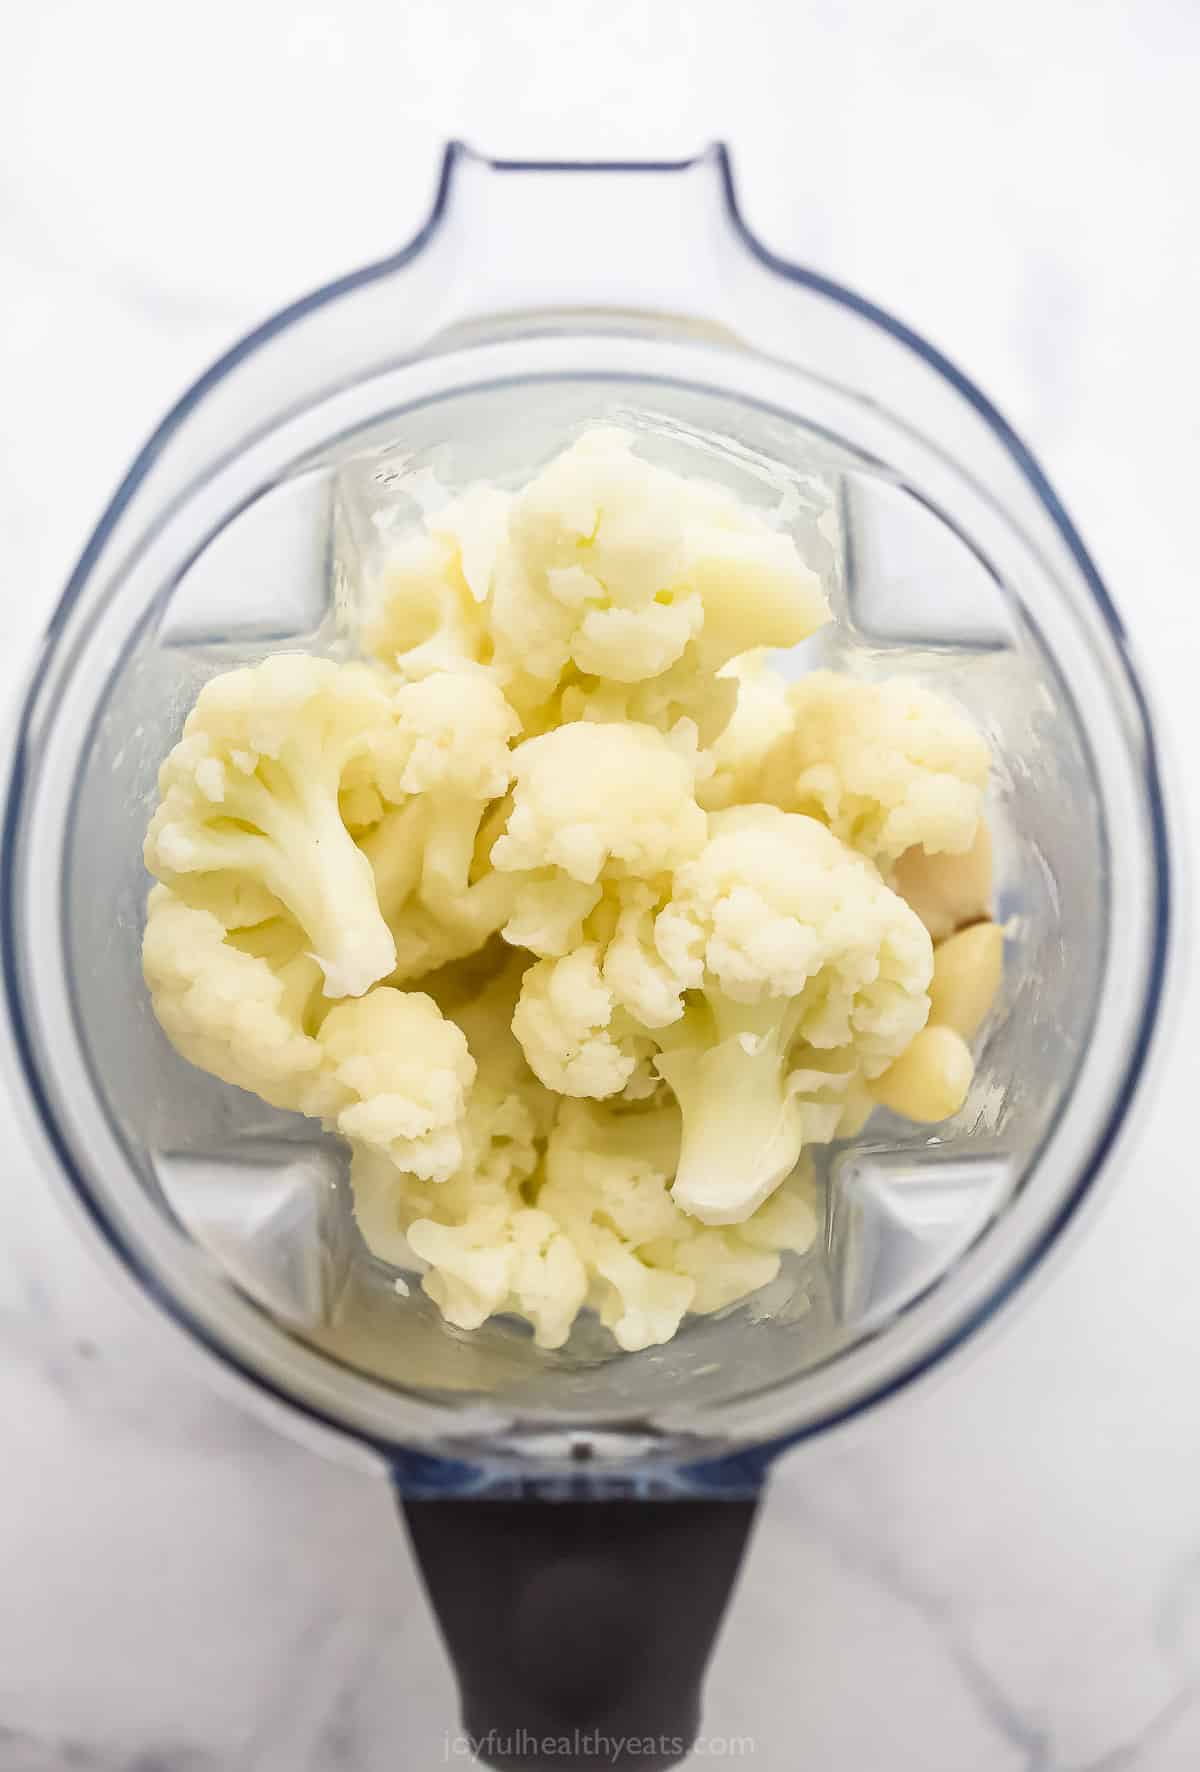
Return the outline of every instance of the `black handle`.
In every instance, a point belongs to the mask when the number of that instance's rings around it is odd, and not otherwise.
[[[753,1524],[758,1500],[405,1500],[402,1504],[409,1532],[459,1683],[464,1732],[482,1762],[500,1772],[662,1772],[684,1758],[699,1731],[702,1678]]]

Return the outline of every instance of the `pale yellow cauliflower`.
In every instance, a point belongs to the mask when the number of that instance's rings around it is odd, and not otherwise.
[[[631,684],[591,677],[567,679],[551,701],[536,710],[540,728],[578,720],[613,725],[631,722],[656,728],[665,733],[695,735],[701,746],[712,746],[729,724],[737,702],[737,684],[730,678],[701,669],[689,654],[656,678]],[[706,774],[713,759],[706,753],[697,760]]]
[[[652,1019],[649,995],[673,990],[669,980],[646,978],[640,994],[633,982],[639,940],[646,942],[651,914],[666,895],[673,870],[703,846],[708,823],[694,796],[695,751],[647,726],[567,725],[517,748],[516,783],[507,831],[491,851],[496,868],[514,871],[515,895],[504,938],[543,957],[527,975],[513,1024],[535,1073],[549,1086],[569,1095],[646,1094],[654,1085],[647,1063],[654,1049],[636,1023]]]
[[[630,685],[659,677],[688,656],[710,675],[733,654],[755,645],[787,646],[807,636],[830,616],[819,580],[800,558],[793,540],[719,488],[682,478],[634,455],[631,438],[618,430],[602,429],[586,433],[517,495],[509,512],[507,536],[495,559],[491,616],[501,667],[520,670],[554,688],[570,666],[586,676]]]
[[[322,1119],[338,1131],[386,1153],[393,1162],[428,1180],[445,1179],[463,1160],[467,1096],[476,1072],[464,1035],[428,996],[380,986],[357,998],[331,1002],[323,992],[320,967],[304,951],[302,931],[281,914],[237,929],[226,928],[211,911],[191,904],[161,884],[150,893],[143,949],[144,974],[159,1021],[183,1056],[222,1079],[252,1090],[272,1105]]]
[[[613,886],[582,925],[587,939],[563,957],[540,959],[525,975],[512,1026],[536,1075],[559,1094],[600,1099],[651,1095],[654,1072],[668,1083],[683,1110],[684,1143],[675,1187],[677,1203],[705,1223],[736,1223],[769,1196],[795,1164],[804,1145],[832,1140],[861,1100],[860,1082],[881,1074],[917,1035],[928,1017],[933,948],[923,924],[868,863],[816,820],[758,805],[711,816],[711,836],[698,856],[674,869],[669,895],[641,881]]]
[[[784,1194],[738,1227],[711,1229],[680,1210],[669,1189],[678,1161],[680,1130],[679,1112],[672,1103],[617,1114],[590,1102],[564,1102],[548,1146],[539,1206],[568,1232],[587,1269],[590,1299],[622,1348],[633,1351],[670,1340],[686,1312],[711,1313],[748,1295],[776,1278],[783,1249],[803,1253],[812,1245],[817,1229],[809,1177],[798,1174]]]
[[[513,1018],[513,1030],[535,1075],[548,1087],[563,1095],[605,1098],[626,1091],[641,1065],[643,1078],[649,1082],[646,1066],[654,1045],[621,1006],[601,970],[602,953],[595,945],[585,944],[561,959],[541,959],[527,972]]]
[[[358,995],[393,969],[395,946],[376,897],[370,865],[345,827],[338,802],[344,776],[392,727],[389,696],[369,669],[301,655],[281,655],[217,676],[204,686],[184,725],[183,736],[165,760],[158,776],[161,800],[148,829],[143,853],[148,870],[162,880],[216,871],[237,874],[267,890],[285,906],[305,934],[330,996]]]
[[[190,1062],[226,1082],[251,1091],[275,1107],[321,1117],[331,1110],[337,1096],[313,1031],[314,1011],[320,1003],[322,976],[318,964],[304,953],[299,933],[287,959],[267,958],[245,950],[211,911],[195,906],[160,884],[149,895],[143,950],[143,970],[156,1016],[175,1047]]]
[[[418,680],[436,671],[467,671],[488,664],[493,645],[484,605],[490,590],[496,554],[505,536],[510,497],[497,488],[478,483],[427,517],[425,529],[392,542],[358,610],[357,637],[362,650],[407,680]]]
[[[870,865],[816,820],[761,805],[712,815],[712,835],[702,855],[676,872],[672,896],[654,924],[657,951],[692,997],[680,1021],[655,1035],[664,1050],[656,1065],[681,1104],[685,1132],[674,1196],[687,1211],[710,1223],[736,1222],[769,1196],[794,1165],[804,1144],[833,1138],[853,1075],[878,1076],[918,1034],[928,1018],[933,945],[922,923]]]
[[[707,838],[707,818],[695,800],[695,751],[649,726],[578,723],[527,741],[515,753],[516,784],[506,833],[491,851],[495,866],[522,876],[505,937],[544,956],[526,975],[512,1025],[538,1078],[561,1094],[595,1097],[646,1093],[654,1086],[647,1064],[654,1051],[642,1025],[679,1015],[678,986],[656,958],[651,937],[654,912],[667,896],[674,871],[699,852]]]
[[[346,1098],[333,1115],[338,1132],[385,1153],[394,1164],[424,1180],[444,1181],[463,1161],[467,1097],[477,1069],[460,1028],[444,1017],[432,997],[379,986],[362,998],[337,1004],[325,1017],[317,1037],[335,1086]]]
[[[779,1272],[781,1251],[807,1251],[816,1236],[817,1220],[810,1175],[800,1172],[744,1225],[716,1229],[699,1224],[677,1208],[669,1191],[679,1147],[679,1115],[672,1103],[615,1114],[592,1103],[563,1102],[549,1136],[536,1130],[537,1114],[522,1106],[524,1091],[514,1091],[494,1108],[480,1164],[438,1187],[420,1183],[360,1146],[351,1165],[356,1215],[369,1246],[386,1261],[423,1270],[422,1287],[455,1326],[473,1330],[498,1313],[520,1314],[531,1323],[539,1346],[561,1347],[584,1304],[592,1303],[622,1349],[632,1351],[663,1343],[675,1334],[685,1314],[717,1311],[769,1283]]]
[[[586,886],[603,875],[645,878],[667,873],[698,851],[706,837],[706,820],[694,794],[695,757],[652,727],[632,724],[607,727],[579,721],[526,741],[515,751],[513,806],[505,832],[492,849],[493,865],[504,871],[532,871],[549,867]]]
[[[377,897],[395,946],[394,975],[404,982],[476,950],[508,919],[514,898],[514,883],[494,872],[486,858],[496,834],[486,828],[489,809],[507,790],[514,760],[509,745],[518,732],[517,718],[496,684],[481,672],[462,675],[440,671],[399,687],[392,699],[392,728],[378,743],[374,757],[376,779],[385,802],[379,822],[362,834],[361,845],[373,871]]]
[[[444,972],[435,983],[449,1014],[456,1017],[479,1067],[468,1103],[462,1158],[456,1173],[435,1187],[381,1157],[379,1151],[357,1144],[351,1171],[357,1221],[370,1249],[393,1265],[426,1269],[423,1287],[456,1327],[476,1328],[497,1311],[515,1311],[528,1317],[542,1346],[562,1345],[588,1289],[581,1262],[557,1224],[532,1208],[523,1193],[541,1162],[558,1101],[530,1074],[510,1026],[523,963],[514,955],[498,974],[482,981],[467,979],[475,994],[463,998],[462,981]]]
[[[753,795],[787,810],[819,817],[844,841],[884,865],[915,845],[930,853],[961,853],[971,848],[981,816],[991,756],[985,742],[962,714],[943,698],[907,679],[870,681],[821,670],[801,679],[790,690],[791,729],[771,748],[753,784]]]
[[[918,684],[814,673],[789,686],[772,670],[766,649],[794,645],[830,618],[822,587],[785,529],[718,486],[647,463],[626,434],[603,427],[580,437],[515,493],[480,483],[429,511],[420,530],[389,542],[351,626],[367,664],[282,654],[206,683],[160,774],[160,799],[144,844],[151,874],[142,964],[155,1014],[181,1055],[218,1078],[321,1121],[349,1142],[355,1219],[376,1259],[412,1272],[448,1322],[469,1332],[496,1316],[521,1316],[544,1349],[566,1344],[580,1311],[591,1308],[627,1352],[669,1341],[687,1315],[733,1306],[776,1278],[783,1253],[808,1251],[820,1228],[809,1147],[856,1134],[877,1106],[933,1123],[959,1112],[974,1074],[971,1048],[1001,984],[1003,932],[990,922],[990,846],[983,811],[989,751],[962,713]]]
[[[793,727],[786,683],[760,650],[732,659],[718,674],[717,681],[727,684],[737,697],[732,716],[708,748],[713,770],[698,786],[698,799],[707,810],[716,811],[755,800],[759,772],[773,746],[788,735]]]

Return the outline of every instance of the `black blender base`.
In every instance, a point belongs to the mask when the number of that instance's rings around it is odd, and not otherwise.
[[[756,1500],[497,1501],[448,1499],[403,1502],[409,1533],[459,1681],[464,1730],[480,1761],[498,1772],[664,1772],[685,1758],[699,1731],[702,1679],[754,1519]]]

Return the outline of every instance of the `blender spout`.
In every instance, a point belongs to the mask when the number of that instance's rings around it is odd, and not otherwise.
[[[728,150],[716,143],[690,159],[673,162],[532,162],[492,160],[457,142],[446,149],[438,201],[430,226],[463,275],[451,278],[452,295],[445,316],[458,322],[565,311],[603,316],[608,327],[631,315],[685,317],[692,327],[725,333],[727,269],[741,247],[729,196],[730,180]]]

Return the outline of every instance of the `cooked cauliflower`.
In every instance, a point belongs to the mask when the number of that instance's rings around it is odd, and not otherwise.
[[[608,893],[603,922],[598,915],[592,921],[599,936],[605,923],[611,924],[604,946],[603,979],[615,1002],[642,1027],[652,1030],[672,1025],[683,1013],[681,975],[666,962],[656,944],[656,921],[665,894],[641,881],[619,882]]]
[[[731,678],[702,669],[693,657],[686,656],[656,678],[628,685],[594,677],[573,677],[562,686],[546,709],[542,708],[537,716],[543,727],[578,720],[613,725],[630,722],[650,726],[673,736],[691,726],[701,746],[712,746],[729,723],[737,703],[737,685]],[[698,758],[699,765],[708,765],[710,758]]]
[[[987,744],[958,709],[921,685],[900,678],[874,682],[821,670],[801,679],[790,689],[791,729],[769,752],[753,790],[756,798],[822,819],[841,839],[883,865],[915,845],[930,853],[961,853],[971,848],[981,816],[990,760]]]
[[[683,1208],[707,1223],[737,1222],[764,1200],[793,1167],[804,1144],[835,1137],[853,1073],[878,1076],[910,1043],[928,1019],[933,946],[921,922],[869,864],[814,819],[754,805],[713,815],[711,839],[699,858],[677,871],[671,900],[655,921],[658,952],[693,998],[681,1020],[655,1036],[664,1050],[656,1065],[681,1104],[684,1132],[674,1196]]]
[[[970,1046],[1000,988],[1004,932],[990,922],[990,845],[982,811],[988,749],[963,715],[920,685],[815,673],[789,686],[765,654],[804,638],[830,617],[821,587],[788,534],[720,488],[647,463],[619,430],[588,431],[515,494],[481,484],[427,510],[422,528],[393,543],[357,615],[362,665],[287,654],[210,681],[165,762],[144,853],[152,875],[142,960],[155,1014],[180,1053],[215,1076],[322,1122],[349,1142],[355,1219],[376,1258],[412,1272],[448,1322],[469,1331],[505,1313],[527,1320],[540,1347],[561,1348],[588,1307],[630,1352],[669,1341],[687,1314],[718,1311],[762,1289],[818,1232],[810,1147],[857,1134],[877,1105],[930,1124],[959,1112],[974,1074]]]
[[[337,798],[349,765],[364,756],[392,723],[388,697],[370,670],[302,655],[279,655],[213,678],[205,685],[185,723],[183,736],[163,763],[158,780],[162,799],[151,821],[143,849],[147,869],[162,880],[212,871],[238,875],[269,890],[298,922],[323,973],[328,996],[358,995],[393,969],[394,942],[378,906],[371,869],[343,822]]]
[[[754,800],[760,771],[773,746],[786,737],[793,727],[785,679],[771,667],[761,649],[733,659],[719,671],[716,681],[726,683],[737,695],[732,715],[708,748],[713,772],[698,785],[697,797],[706,810],[715,811]]]
[[[506,793],[513,769],[509,743],[518,731],[517,718],[496,684],[484,675],[435,672],[398,690],[393,699],[394,727],[378,745],[375,760],[377,778],[388,804],[377,825],[362,836],[362,848],[373,870],[378,901],[395,943],[394,978],[406,982],[479,948],[506,920],[514,903],[515,883],[495,873],[485,861],[496,833],[488,827],[489,807]]]
[[[513,1026],[535,1074],[560,1093],[601,1098],[623,1091],[643,1094],[653,1084],[644,1063],[654,1049],[633,1018],[653,1024],[665,992],[668,1018],[680,1013],[678,988],[666,974],[649,940],[649,923],[675,869],[697,854],[707,838],[707,819],[694,798],[695,755],[650,727],[579,723],[524,742],[515,753],[516,783],[506,831],[491,851],[496,868],[524,874],[504,936],[544,956],[526,975]],[[596,940],[584,939],[595,923]]]
[[[619,880],[594,889],[594,902],[571,932],[571,939],[527,971],[512,1026],[536,1075],[561,1094],[601,1099],[618,1093],[632,1100],[655,1092],[653,1030],[677,1020],[682,1013],[682,980],[663,960],[654,944],[654,922],[667,894],[666,888],[635,880]],[[546,925],[532,930],[534,951],[545,953]],[[505,938],[511,940],[511,925],[505,928]]]
[[[379,784],[386,798],[396,803],[419,796],[426,810],[420,855],[420,884],[423,897],[436,905],[459,900],[467,891],[479,826],[489,802],[506,794],[514,768],[509,745],[519,732],[519,721],[496,684],[481,673],[461,676],[439,671],[400,688],[393,698],[394,724],[386,738],[381,738],[376,752]]]
[[[648,1083],[646,1065],[654,1046],[621,1007],[601,971],[599,949],[587,943],[562,959],[540,960],[527,972],[513,1018],[513,1030],[533,1071],[546,1086],[564,1095],[603,1098],[627,1091],[640,1065]]]
[[[491,590],[496,558],[506,536],[512,499],[510,494],[485,482],[477,482],[428,517],[428,533],[450,545],[462,578],[477,603],[484,604]],[[483,644],[487,651],[490,635]]]
[[[321,1117],[331,1110],[337,1093],[325,1070],[322,1050],[314,1035],[320,1006],[322,977],[318,964],[303,951],[303,938],[297,928],[288,958],[275,962],[241,946],[213,912],[190,903],[162,884],[149,893],[143,949],[143,971],[157,1019],[177,1050],[193,1064],[226,1082],[251,1091],[275,1107]]]
[[[525,1203],[518,1187],[488,1174],[469,1169],[438,1186],[418,1183],[365,1146],[355,1147],[351,1172],[357,1220],[370,1249],[398,1267],[423,1269],[422,1288],[453,1326],[475,1330],[493,1315],[504,1312],[524,1315],[533,1325],[537,1344],[550,1348],[562,1345],[587,1297],[587,1273],[570,1239],[550,1216]]]
[[[408,680],[418,680],[435,671],[462,671],[480,665],[490,645],[484,616],[464,572],[462,558],[452,536],[420,532],[400,539],[384,564],[360,620],[359,639],[364,652]]]
[[[444,1179],[462,1163],[467,1094],[476,1072],[464,1036],[428,996],[378,986],[360,998],[331,1003],[323,993],[321,969],[305,951],[303,933],[284,915],[239,928],[227,929],[214,914],[160,885],[150,892],[142,961],[156,1016],[185,1058],[220,1078],[253,1090],[272,1105],[323,1119],[346,1135],[385,1152],[393,1162],[426,1179]]]
[[[522,743],[514,753],[515,784],[512,809],[505,832],[492,849],[493,865],[502,871],[532,871],[551,867],[584,886],[593,884],[603,875],[651,878],[668,872],[699,851],[706,837],[706,820],[694,794],[694,759],[653,727],[636,725],[604,726],[578,721]]]
[[[815,1239],[817,1224],[810,1174],[798,1172],[746,1224],[720,1229],[700,1225],[677,1207],[669,1192],[679,1149],[679,1113],[672,1103],[617,1115],[593,1103],[565,1102],[529,1168],[533,1146],[522,1140],[492,1139],[492,1166],[466,1171],[440,1186],[417,1183],[364,1147],[356,1148],[351,1172],[358,1223],[374,1253],[402,1268],[424,1268],[422,1286],[454,1325],[471,1330],[498,1313],[520,1314],[532,1323],[539,1346],[561,1347],[583,1305],[592,1302],[622,1348],[629,1352],[668,1341],[688,1311],[711,1312],[739,1301],[777,1277],[781,1251],[805,1252]],[[501,1155],[516,1147],[522,1159],[511,1168]],[[510,1096],[507,1111],[521,1113]]]
[[[334,1115],[337,1129],[348,1137],[385,1152],[396,1165],[424,1180],[443,1182],[462,1164],[467,1096],[477,1070],[461,1030],[444,1016],[431,997],[380,985],[362,998],[337,1004],[325,1017],[317,1037],[334,1082],[346,1098]]]
[[[671,1339],[687,1311],[712,1312],[750,1294],[776,1278],[783,1248],[803,1253],[815,1239],[816,1225],[808,1177],[798,1176],[783,1198],[735,1229],[710,1229],[680,1210],[669,1189],[679,1156],[680,1122],[673,1103],[618,1114],[592,1102],[566,1102],[549,1141],[538,1205],[568,1232],[588,1271],[590,1296],[622,1349],[636,1350]]]
[[[513,954],[499,972],[482,977],[475,964],[479,957],[446,968],[428,982],[445,1015],[461,1029],[477,1071],[467,1098],[462,1154],[457,1173],[433,1187],[365,1146],[357,1146],[352,1173],[356,1216],[365,1241],[379,1257],[403,1268],[420,1261],[408,1241],[407,1228],[425,1215],[447,1224],[461,1223],[472,1207],[517,1204],[520,1190],[538,1168],[558,1102],[531,1074],[510,1026],[524,961]]]
[[[830,617],[818,578],[801,562],[793,540],[719,488],[683,478],[636,457],[630,436],[609,427],[588,432],[519,492],[509,512],[507,539],[496,554],[491,618],[499,657],[553,687],[570,665],[588,676],[629,684],[659,677],[691,652],[710,675],[733,654],[756,645],[791,646]]]
[[[469,1099],[461,1165],[448,1180],[433,1187],[364,1146],[357,1146],[351,1171],[357,1221],[369,1248],[398,1267],[427,1269],[422,1285],[450,1321],[462,1328],[476,1328],[497,1311],[518,1310],[532,1322],[540,1345],[561,1346],[584,1300],[588,1284],[579,1257],[557,1224],[532,1208],[522,1193],[540,1165],[558,1101],[531,1076],[510,1026],[523,963],[513,955],[499,973],[482,985],[466,973],[470,994],[464,998],[460,980],[443,972],[436,985],[450,1015],[456,1015],[479,1070]]]

